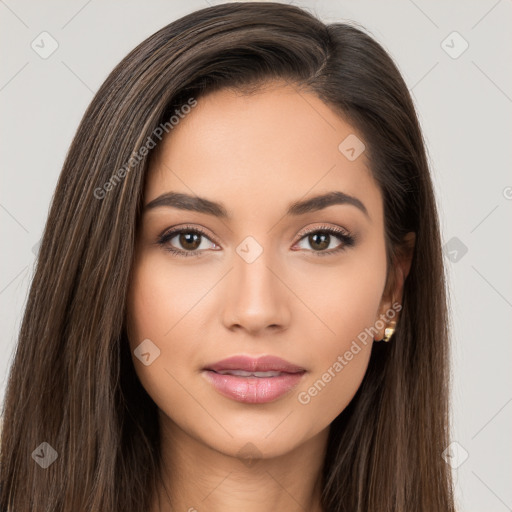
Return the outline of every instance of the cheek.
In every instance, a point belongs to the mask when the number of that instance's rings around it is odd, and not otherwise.
[[[310,317],[301,330],[313,343],[309,344],[307,360],[311,361],[310,375],[297,392],[297,402],[301,404],[303,417],[311,420],[310,427],[312,433],[319,427],[318,418],[323,418],[321,423],[325,426],[334,420],[345,408],[358,390],[366,372],[373,344],[374,331],[370,329],[375,326],[385,283],[386,271],[384,247],[377,249],[374,245],[369,251],[361,251],[356,258],[349,258],[337,270],[322,268],[314,273],[315,288],[311,287],[312,280],[308,279],[308,289],[302,288],[300,292],[307,300],[308,307],[316,315]],[[301,289],[298,280],[295,289]]]
[[[368,328],[374,325],[377,320],[386,278],[386,264],[384,244],[379,239],[345,255],[334,265],[319,264],[314,266],[307,262],[301,262],[289,272],[291,286],[296,294],[307,306],[310,312],[303,318],[299,318],[296,322],[305,324],[298,330],[316,341],[313,360],[322,360],[322,365],[335,353],[342,353],[348,349],[352,340],[356,338]]]
[[[190,272],[183,272],[165,263],[165,258],[148,255],[140,258],[135,266],[131,284],[127,299],[127,326],[130,348],[135,370],[144,388],[159,407],[164,410],[168,410],[170,405],[178,402],[184,397],[177,382],[183,382],[188,374],[197,364],[194,356],[198,353],[193,341],[199,338],[189,331],[194,322],[199,320],[197,316],[199,308],[193,306],[208,292],[208,284]],[[151,364],[145,365],[134,352],[145,341],[149,349]],[[153,358],[153,352],[159,356]]]
[[[190,326],[197,317],[201,299],[205,297],[216,281],[216,276],[195,270],[193,266],[188,267],[170,264],[165,255],[159,254],[148,254],[140,258],[135,267],[128,297],[128,324],[131,328],[133,341],[140,340],[147,338],[158,340],[166,345],[172,345],[176,336],[186,325]],[[179,352],[184,343],[176,344],[172,349]],[[189,334],[188,338],[192,342],[194,337]]]
[[[359,295],[346,300],[345,296],[338,295],[338,307],[331,317],[324,311],[324,315],[335,334],[328,334],[317,338],[310,356],[311,366],[308,377],[296,392],[296,399],[301,416],[304,420],[306,430],[313,435],[330,424],[348,405],[358,390],[367,370],[373,344],[373,338],[371,331],[365,332],[374,322],[374,305],[376,301],[375,294],[364,294],[359,288]]]

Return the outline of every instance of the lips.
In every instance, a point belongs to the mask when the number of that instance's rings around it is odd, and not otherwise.
[[[287,372],[275,371],[271,371],[263,372],[259,371],[253,372],[241,370],[220,370],[216,372],[223,375],[231,375],[243,377],[249,377],[251,376],[261,378],[274,377],[282,375]]]
[[[257,358],[245,356],[234,356],[204,367],[203,373],[206,378],[220,394],[239,402],[256,404],[270,402],[284,395],[297,385],[307,370],[301,367],[274,356],[264,356]]]
[[[234,356],[209,365],[204,368],[220,373],[234,371],[241,371],[254,373],[259,372],[297,373],[305,371],[302,367],[295,365],[275,356],[263,356],[258,358],[254,358],[246,356]]]

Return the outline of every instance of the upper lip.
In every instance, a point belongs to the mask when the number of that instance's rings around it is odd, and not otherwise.
[[[278,357],[269,355],[257,357],[256,358],[242,355],[236,355],[206,366],[204,369],[218,372],[226,370],[240,370],[250,372],[258,372],[277,371],[285,373],[297,373],[304,372],[305,369]]]

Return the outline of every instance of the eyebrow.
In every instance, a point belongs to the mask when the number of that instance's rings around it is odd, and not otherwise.
[[[171,207],[183,210],[194,211],[210,215],[224,219],[231,219],[226,209],[222,204],[203,198],[183,193],[171,192],[167,192],[150,201],[144,208],[144,213],[150,210],[161,207]],[[357,208],[364,213],[367,218],[371,219],[364,204],[360,200],[355,197],[339,191],[333,191],[304,200],[294,202],[290,204],[286,212],[287,216],[298,216],[307,213],[321,210],[330,206],[338,204],[343,205],[351,205]]]

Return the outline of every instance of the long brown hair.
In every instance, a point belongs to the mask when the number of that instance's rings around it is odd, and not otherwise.
[[[384,49],[362,29],[347,23],[324,24],[305,10],[289,5],[267,2],[225,4],[198,10],[162,28],[131,51],[107,77],[87,109],[68,152],[52,202],[10,372],[3,410],[0,477],[0,509],[9,511],[118,512],[147,510],[160,475],[158,410],[136,377],[125,332],[125,306],[149,153],[141,150],[161,127],[172,132],[171,116],[192,98],[199,101],[203,94],[228,86],[248,93],[272,78],[284,80],[298,89],[311,91],[363,133],[373,175],[383,194],[388,263],[391,270],[407,232],[417,233],[411,268],[405,283],[400,319],[391,342],[374,344],[368,370],[355,397],[331,425],[324,468],[322,501],[325,512],[454,511],[451,474],[441,455],[449,442],[448,327],[445,281],[437,211],[423,139],[412,99],[399,71]],[[58,458],[46,468],[36,463],[37,456],[51,462],[52,454]]]

